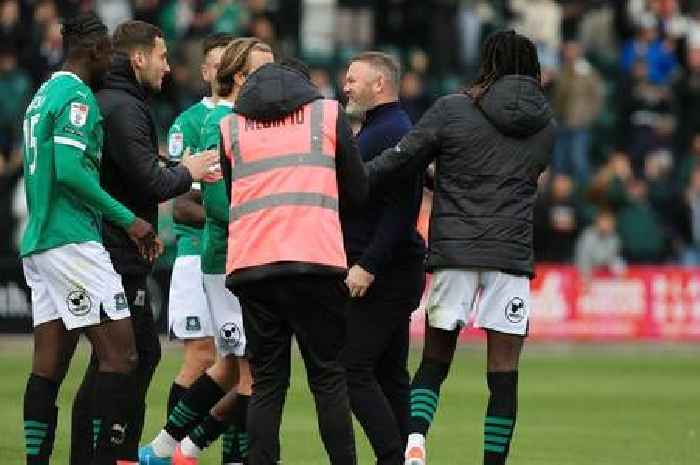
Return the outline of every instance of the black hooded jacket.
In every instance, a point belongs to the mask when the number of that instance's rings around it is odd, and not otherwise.
[[[429,234],[429,247],[426,266],[428,270],[452,269],[479,269],[504,271],[512,274],[532,276],[534,264],[533,243],[533,213],[539,176],[549,163],[554,140],[555,126],[549,104],[533,78],[511,74],[496,81],[477,103],[465,94],[449,95],[438,100],[396,147],[385,151],[367,165],[371,185],[375,186],[387,175],[405,175],[425,168],[434,160],[436,164],[434,195]]]
[[[101,184],[110,194],[130,209],[133,213],[157,227],[159,203],[189,191],[192,180],[190,173],[184,166],[165,168],[160,165],[158,157],[158,140],[156,123],[147,102],[147,92],[138,82],[126,54],[117,53],[103,87],[96,95],[104,123],[104,142],[102,151]],[[123,229],[107,221],[103,221],[102,235],[105,248],[109,251],[115,270],[122,275],[149,273],[152,265],[141,257],[136,246]]]
[[[236,113],[250,119],[261,122],[279,120],[311,102],[323,98],[316,87],[300,72],[279,64],[266,64],[249,76],[238,97],[235,106]],[[362,207],[366,200],[369,189],[367,176],[350,126],[341,107],[336,124],[336,149],[335,158],[340,210]],[[227,285],[230,289],[242,283],[273,277],[302,274],[313,275],[344,274],[347,270],[310,263],[298,263],[282,262],[239,270],[227,277]],[[221,164],[227,192],[230,197],[231,191],[231,162],[225,157],[225,153],[221,149]]]

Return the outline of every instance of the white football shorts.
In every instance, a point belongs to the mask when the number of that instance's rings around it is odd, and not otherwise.
[[[96,325],[105,320],[117,320],[131,317],[120,275],[116,273],[108,253],[101,243],[91,241],[83,243],[65,245],[24,257],[23,266],[26,281],[31,290],[33,326],[37,326],[44,323],[61,319],[68,330]]]
[[[430,327],[451,331],[466,326],[473,314],[473,327],[488,329],[507,334],[526,335],[530,310],[530,283],[528,277],[513,275],[498,271],[483,271],[448,269],[442,269],[433,274],[428,300],[426,306],[426,313]]]
[[[204,287],[216,334],[215,340],[219,356],[226,356],[231,355],[242,357],[246,355],[246,339],[244,330],[241,306],[236,296],[225,287],[225,274],[203,274]]]
[[[199,255],[177,256],[173,266],[170,287],[168,307],[168,324],[170,336],[180,339],[197,339],[214,336],[210,313],[202,284],[201,259]]]

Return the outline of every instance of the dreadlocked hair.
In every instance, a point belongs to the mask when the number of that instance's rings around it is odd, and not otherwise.
[[[62,23],[62,28],[63,44],[66,56],[73,56],[93,47],[99,42],[108,37],[108,30],[106,26],[98,16],[93,12],[87,12],[66,20]]]
[[[541,72],[536,48],[530,39],[511,30],[495,32],[487,38],[481,48],[479,73],[475,81],[464,91],[477,101],[486,93],[492,84],[502,77],[508,75],[524,75],[532,77],[540,84],[541,78]]]
[[[216,77],[219,89],[219,95],[227,95],[231,94],[235,83],[234,76],[238,73],[248,74],[249,60],[251,52],[255,50],[268,52],[272,52],[271,48],[265,43],[254,37],[244,37],[235,39],[229,43],[223,53]]]

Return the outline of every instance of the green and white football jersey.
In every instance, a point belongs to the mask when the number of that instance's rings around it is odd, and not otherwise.
[[[170,128],[168,136],[168,150],[170,159],[174,161],[180,161],[185,150],[189,148],[192,153],[196,152],[200,146],[201,129],[206,117],[213,110],[214,104],[206,97],[181,113]],[[175,223],[175,231],[177,238],[177,256],[199,255],[202,237],[202,229],[182,224]]]
[[[102,242],[100,228],[101,214],[80,198],[60,185],[57,181],[55,164],[58,146],[70,146],[83,150],[83,168],[99,183],[99,171],[103,138],[102,118],[95,98],[90,88],[73,73],[60,71],[55,73],[37,91],[26,111],[23,123],[24,143],[24,179],[29,217],[20,248],[21,255],[25,256],[67,244],[93,241]]]
[[[229,204],[225,184],[222,178],[214,182],[202,182],[202,197],[205,210],[205,220],[203,237],[201,266],[204,274],[225,274],[228,236],[228,221],[222,221],[222,217],[228,218]],[[215,108],[208,116],[202,128],[202,141],[201,150],[207,150],[218,146],[220,134],[219,124],[222,119],[233,112],[233,107],[231,103],[226,101],[220,101]]]

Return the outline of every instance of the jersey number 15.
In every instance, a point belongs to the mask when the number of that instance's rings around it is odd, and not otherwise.
[[[37,139],[35,135],[35,127],[39,121],[40,115],[36,114],[24,120],[23,125],[24,139],[26,159],[29,164],[29,174],[33,175],[36,168],[37,146]]]

